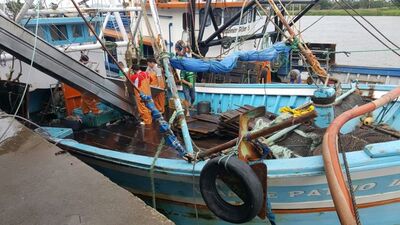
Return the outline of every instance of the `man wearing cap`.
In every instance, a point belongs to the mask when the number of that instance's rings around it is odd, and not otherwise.
[[[191,107],[195,101],[195,91],[196,73],[188,71],[182,70],[180,72],[180,76],[184,94],[185,98],[188,102]],[[175,47],[176,55],[179,57],[187,57],[187,47],[185,43],[181,40],[176,43]]]

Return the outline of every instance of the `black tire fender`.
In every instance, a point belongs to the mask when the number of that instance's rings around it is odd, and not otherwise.
[[[200,176],[200,189],[203,199],[210,210],[218,217],[226,221],[233,223],[244,223],[250,221],[258,214],[262,207],[264,199],[263,198],[263,188],[257,176],[248,164],[234,157],[228,157],[217,157],[209,160],[202,170]],[[232,205],[223,199],[218,192],[216,182],[217,176],[223,173],[229,176],[234,176],[239,179],[240,183],[243,188],[244,197],[242,205]]]
[[[334,95],[328,98],[320,98],[312,96],[311,99],[311,101],[315,104],[321,105],[325,105],[332,104],[336,99],[336,95]]]

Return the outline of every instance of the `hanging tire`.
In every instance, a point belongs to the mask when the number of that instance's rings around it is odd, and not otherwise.
[[[262,207],[264,199],[263,198],[263,188],[257,176],[249,165],[238,159],[233,157],[217,157],[208,161],[201,172],[200,177],[200,190],[203,198],[208,208],[218,217],[226,221],[233,223],[244,223],[250,221],[258,214]],[[244,203],[240,205],[234,205],[224,200],[218,192],[216,181],[223,176],[237,179],[237,184],[242,187],[237,190],[237,185],[234,192],[239,196]],[[228,183],[227,185],[231,187]]]

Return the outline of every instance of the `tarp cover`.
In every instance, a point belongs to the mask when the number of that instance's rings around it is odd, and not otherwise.
[[[174,57],[170,59],[171,65],[176,69],[194,72],[205,72],[222,73],[226,73],[232,71],[236,66],[237,60],[244,61],[272,61],[276,59],[280,53],[288,53],[292,49],[283,42],[279,42],[270,47],[266,49],[261,50],[239,51],[233,53],[229,55],[220,61],[216,60],[209,60],[199,59],[184,57]]]

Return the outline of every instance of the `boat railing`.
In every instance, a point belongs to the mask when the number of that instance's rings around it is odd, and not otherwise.
[[[365,114],[373,112],[374,110],[383,106],[391,102],[400,96],[400,88],[399,86],[381,97],[371,102],[347,111],[335,118],[327,129],[323,139],[323,153],[324,165],[329,188],[337,213],[342,225],[353,225],[357,224],[355,208],[350,191],[343,175],[338,155],[339,149],[339,144],[338,139],[340,130],[345,123],[352,119]]]

